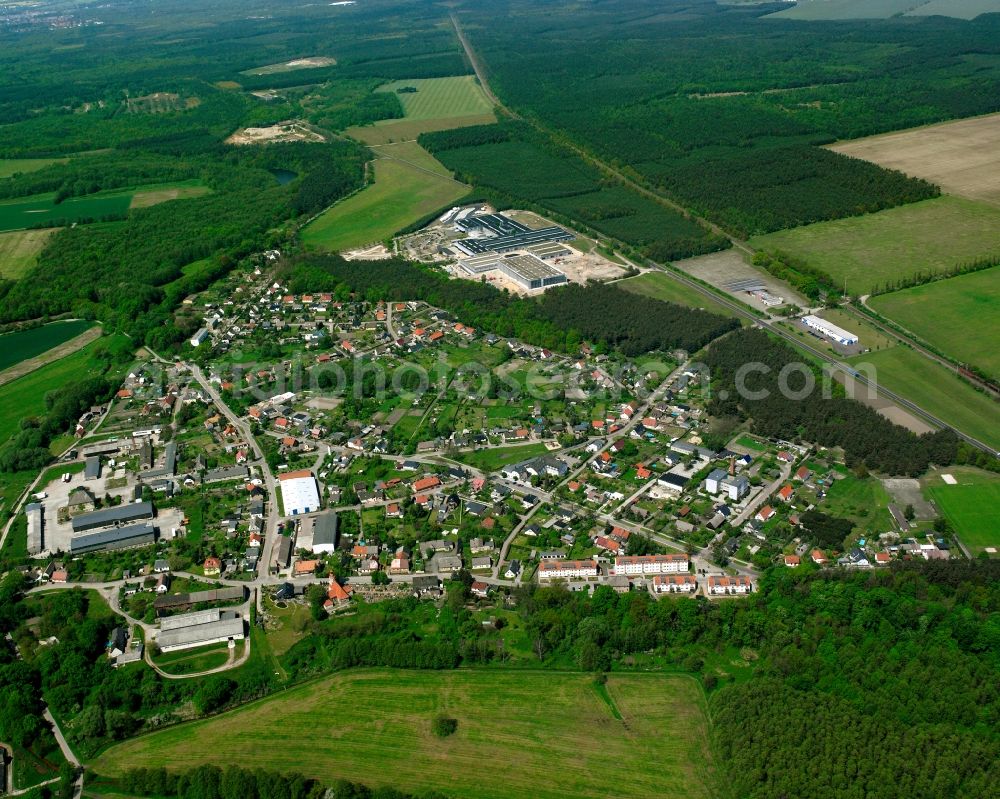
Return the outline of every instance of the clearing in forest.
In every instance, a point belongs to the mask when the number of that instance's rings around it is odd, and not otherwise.
[[[493,670],[409,671],[379,669],[345,672],[295,688],[212,719],[172,727],[111,747],[92,764],[97,774],[116,775],[130,767],[186,768],[199,763],[231,764],[233,751],[266,751],[268,768],[300,772],[330,783],[339,778],[414,792],[438,791],[484,799],[603,799],[610,796],[627,799],[680,794],[697,799],[712,796],[712,765],[705,705],[701,689],[690,677],[656,674],[611,674],[605,686],[596,686],[593,674]],[[439,713],[457,720],[457,732],[443,740],[432,733],[430,724]],[[358,712],[358,697],[364,696],[364,712]],[[406,768],[385,768],[403,762]],[[225,739],[225,748],[213,744]]]

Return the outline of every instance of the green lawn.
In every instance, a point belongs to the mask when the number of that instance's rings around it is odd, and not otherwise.
[[[56,229],[52,228],[31,229],[33,230],[12,231],[0,233],[0,278],[9,279],[18,279],[22,277],[36,265],[38,256],[41,252],[49,238]]]
[[[93,321],[77,320],[66,322],[55,322],[40,327],[0,335],[0,371],[23,361],[36,356],[73,338],[94,326]]]
[[[165,671],[171,674],[179,675],[194,674],[223,666],[229,658],[228,642],[161,654],[154,657],[154,662]],[[242,654],[242,648],[245,644],[237,641],[236,658]]]
[[[408,225],[439,209],[445,208],[467,194],[468,188],[448,178],[430,174],[407,163],[386,159],[377,159],[374,163],[374,183],[361,191],[330,208],[302,230],[302,240],[307,246],[336,251],[360,247],[387,239]]]
[[[848,293],[855,295],[867,294],[879,287],[919,273],[939,272],[984,256],[1000,254],[1000,207],[954,196],[944,196],[876,213],[809,225],[753,238],[750,243],[754,248],[787,253],[827,273],[841,286],[846,282]]]
[[[1000,348],[997,333],[1000,329],[1000,266],[872,298],[868,302],[876,311],[893,320],[942,351],[961,361],[974,365],[996,378],[1000,378]]]
[[[213,719],[180,725],[131,740],[109,749],[91,764],[98,774],[115,775],[128,767],[161,766],[174,770],[205,762],[228,766],[234,751],[266,751],[268,768],[299,772],[331,783],[340,778],[412,792],[443,791],[449,795],[493,799],[594,799],[681,795],[695,799],[712,796],[714,779],[703,694],[696,683],[688,677],[648,674],[611,674],[604,695],[595,689],[593,674],[471,670],[432,672],[365,670],[341,673],[300,687]],[[439,713],[457,719],[457,731],[445,740],[434,737],[429,726]]]
[[[856,364],[870,364],[876,368],[878,383],[912,401],[925,410],[995,449],[1000,450],[1000,404],[973,388],[947,369],[906,347],[896,346],[891,349],[859,355],[848,360]]]
[[[20,230],[25,228],[50,227],[83,220],[98,220],[106,216],[122,217],[127,213],[131,203],[134,191],[128,190],[103,193],[68,199],[57,205],[53,203],[54,193],[35,195],[31,197],[0,202],[0,231]]]
[[[548,451],[543,443],[532,443],[521,446],[498,447],[457,454],[454,459],[485,472],[495,471],[504,466],[526,460],[544,454]]]
[[[473,75],[454,77],[400,80],[379,87],[376,91],[396,92],[403,106],[405,118],[413,120],[424,120],[454,118],[486,114],[492,112],[492,106]],[[417,92],[397,92],[403,88],[415,88]]]
[[[700,308],[710,312],[726,316],[737,316],[732,310],[706,296],[691,289],[670,277],[667,273],[652,271],[639,276],[621,281],[614,285],[624,290],[689,307]]]
[[[975,470],[956,467],[944,470],[958,481],[956,485],[947,485],[938,474],[927,477],[925,494],[937,505],[939,510],[948,520],[961,540],[974,555],[988,547],[1000,548],[1000,527],[997,523],[997,509],[1000,505],[1000,476]]]
[[[0,387],[0,441],[6,441],[18,428],[22,418],[45,413],[45,394],[62,386],[94,375],[94,365],[91,356],[100,339],[72,354],[44,366],[20,378]]]

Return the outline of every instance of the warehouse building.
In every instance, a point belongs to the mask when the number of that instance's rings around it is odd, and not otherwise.
[[[76,516],[72,520],[72,529],[74,534],[109,526],[125,524],[153,518],[154,513],[152,503],[148,501],[126,504]]]
[[[85,532],[72,537],[70,541],[69,552],[74,555],[97,551],[108,551],[149,545],[155,543],[156,535],[156,529],[149,521],[137,524],[127,525]]]
[[[230,602],[238,600],[242,602],[246,599],[246,589],[241,586],[231,586],[215,589],[210,589],[188,593],[164,594],[156,597],[154,601],[154,610],[158,611],[176,609],[207,602]]]
[[[803,323],[808,327],[819,332],[840,344],[846,346],[852,346],[858,344],[859,340],[858,336],[835,325],[824,319],[817,316],[808,315],[801,318]]]
[[[300,470],[280,475],[279,480],[285,515],[298,515],[316,511],[320,509],[320,501],[317,483],[310,470]]]
[[[465,232],[472,232],[479,231],[497,237],[509,236],[531,232],[531,229],[522,223],[501,214],[481,214],[467,216],[456,220],[456,227]]]
[[[453,246],[466,256],[479,255],[490,252],[504,253],[523,249],[527,247],[557,241],[567,241],[575,238],[573,234],[558,226],[552,226],[544,228],[502,236],[467,238],[456,241]]]
[[[507,255],[500,259],[498,270],[527,291],[542,289],[567,282],[567,276],[532,255],[523,254],[519,255]]]
[[[336,549],[338,530],[338,518],[336,512],[328,511],[316,515],[306,520],[303,524],[311,529],[311,551],[315,554],[332,554]]]
[[[157,638],[157,643],[161,652],[169,652],[233,640],[243,640],[245,636],[243,619],[234,611],[226,611],[217,608],[163,618],[160,622],[160,632]]]
[[[43,548],[43,507],[38,503],[31,503],[26,506],[25,510],[27,518],[27,551],[30,556],[34,556],[40,554]]]

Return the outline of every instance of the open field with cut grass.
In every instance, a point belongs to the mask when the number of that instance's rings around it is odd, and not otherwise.
[[[43,228],[41,229],[25,230],[0,233],[0,278],[7,279],[19,279],[36,265],[38,256],[56,228]]]
[[[934,502],[942,515],[949,521],[961,540],[970,550],[974,556],[989,547],[1000,549],[1000,526],[996,522],[996,510],[1000,503],[1000,476],[967,467],[950,467],[941,471],[953,476],[957,483],[950,486],[941,479],[940,472],[929,474],[924,480],[926,496]]]
[[[1000,404],[963,381],[951,371],[906,347],[898,346],[879,352],[872,352],[850,358],[850,362],[857,364],[871,364],[876,368],[878,384],[904,396],[925,410],[996,450],[1000,450]]]
[[[492,112],[492,105],[473,75],[454,77],[400,80],[379,87],[376,91],[395,92],[403,105],[405,118],[416,120],[441,119],[482,115]],[[416,92],[398,91],[412,87]]]
[[[406,162],[414,166],[434,172],[448,178],[452,177],[451,172],[428,152],[415,141],[405,141],[382,145],[373,145],[372,148],[380,158],[393,159]]]
[[[703,694],[689,677],[647,674],[611,674],[601,695],[590,674],[471,670],[432,672],[365,670],[334,675],[212,719],[178,726],[128,741],[104,752],[91,764],[98,774],[114,775],[129,767],[160,766],[176,769],[206,762],[224,766],[231,762],[233,751],[267,751],[269,768],[300,772],[330,783],[339,778],[416,792],[433,790],[480,799],[606,799],[682,794],[693,799],[713,796],[713,775]],[[431,733],[431,721],[441,713],[458,721],[454,735],[441,740]]]
[[[53,201],[55,194],[51,193],[0,202],[0,231],[10,231],[47,226],[51,227],[83,220],[97,220],[108,216],[121,217],[127,214],[134,191],[115,191],[68,199],[57,205]]]
[[[429,173],[410,164],[388,159],[377,159],[374,163],[374,182],[363,190],[328,209],[302,230],[302,240],[309,247],[337,251],[359,247],[387,239],[406,226],[439,209],[445,208],[467,194],[467,187],[449,178]]]
[[[1000,378],[1000,352],[997,335],[1000,330],[1000,266],[986,270],[955,277],[871,298],[868,303],[872,308],[958,360],[978,367],[995,378]]]
[[[1000,204],[1000,113],[982,116],[837,143],[828,148],[840,153],[872,162],[936,184],[949,194]]]
[[[919,273],[937,273],[982,257],[1000,255],[1000,207],[955,196],[943,196],[937,198],[866,215],[819,223],[756,237],[749,242],[755,248],[786,253],[830,274],[838,286],[846,285],[848,293],[861,296],[902,278],[908,278]]]
[[[382,120],[370,126],[350,128],[345,133],[371,145],[414,140],[421,133],[450,129],[471,125],[488,124],[496,121],[491,104],[474,77],[470,75],[441,78],[402,80],[383,85],[377,91],[395,92],[404,107],[404,119]],[[398,88],[414,87],[417,92],[397,92]]]
[[[66,163],[69,159],[63,158],[37,158],[35,159],[0,159],[0,179],[6,178],[19,173],[27,173],[39,170],[54,163]]]
[[[63,322],[54,322],[47,325],[0,335],[0,372],[23,361],[37,356],[64,343],[95,326],[94,322],[86,320],[76,320]]]
[[[145,208],[167,201],[197,197],[208,193],[210,189],[199,180],[193,180],[148,186],[137,189],[131,200],[130,209]]]
[[[692,290],[672,278],[666,273],[651,271],[633,278],[629,278],[615,283],[617,287],[634,293],[689,307],[698,308],[725,316],[737,315],[727,307],[703,295]]]
[[[45,409],[45,394],[64,385],[90,377],[94,374],[94,366],[91,356],[97,341],[72,354],[40,368],[21,378],[0,387],[0,441],[6,441],[18,428],[21,419],[43,413]]]

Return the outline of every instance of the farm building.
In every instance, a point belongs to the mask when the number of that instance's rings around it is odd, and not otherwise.
[[[803,323],[810,328],[819,332],[837,342],[845,346],[850,346],[858,344],[859,340],[858,336],[835,325],[819,317],[811,315],[802,317]]]
[[[163,618],[160,622],[160,632],[157,638],[157,644],[162,652],[174,651],[231,640],[241,640],[245,637],[243,620],[233,611],[224,611],[217,608]]]
[[[287,473],[279,476],[280,487],[286,515],[297,515],[319,510],[320,502],[316,480],[309,470],[300,470]]]
[[[72,519],[72,529],[74,534],[105,527],[153,518],[153,506],[151,502],[132,503],[104,509],[77,516]]]
[[[191,337],[190,342],[191,346],[196,347],[200,346],[209,336],[209,331],[205,328],[201,328]]]
[[[75,555],[94,551],[122,549],[147,545],[155,542],[156,530],[152,523],[142,521],[142,523],[89,531],[75,535],[71,539],[69,547],[70,553]]]
[[[27,553],[32,556],[40,554],[43,548],[43,511],[42,506],[38,503],[31,503],[26,506],[25,510],[27,518]]]

